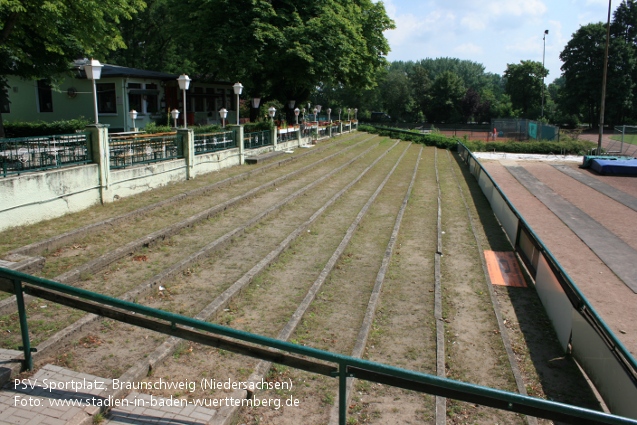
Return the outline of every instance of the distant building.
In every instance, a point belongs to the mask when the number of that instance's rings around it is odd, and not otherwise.
[[[178,74],[173,74],[104,64],[100,80],[96,80],[99,120],[100,124],[108,124],[110,132],[129,131],[135,128],[143,128],[151,122],[173,125],[169,112],[175,108],[183,112],[182,95],[177,82]],[[8,98],[10,103],[0,106],[0,111],[5,122],[16,121],[52,121],[72,119],[83,117],[93,121],[94,111],[92,84],[86,77],[83,68],[85,61],[75,61],[70,76],[55,76],[53,85],[48,79],[36,80],[27,80],[12,76],[8,77]],[[186,95],[188,121],[188,125],[215,123],[219,122],[218,110],[224,107],[229,111],[227,119],[232,122],[236,108],[236,101],[231,82],[198,82],[196,76],[190,76],[192,81]],[[130,118],[129,112],[133,108],[139,114],[134,124]],[[178,120],[183,123],[183,113]]]

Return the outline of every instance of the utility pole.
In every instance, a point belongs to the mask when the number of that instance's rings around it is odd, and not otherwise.
[[[545,117],[544,116],[544,89],[545,91],[544,84],[544,75],[543,73],[542,84],[542,91],[541,112],[541,118]],[[549,33],[549,29],[544,31],[543,42],[544,46],[543,47],[543,63],[542,61],[543,68],[542,72],[544,71],[545,67],[545,43],[546,35],[550,34]]]
[[[607,79],[608,57],[609,51],[610,29],[611,3],[612,0],[609,0],[608,12],[607,25],[607,33],[605,51],[604,61],[603,76],[602,86],[601,103],[600,110],[599,131],[597,155],[601,155],[602,146],[602,142],[604,119],[605,106],[606,84]]]

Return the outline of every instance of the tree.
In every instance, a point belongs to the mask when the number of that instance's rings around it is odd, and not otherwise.
[[[632,0],[623,0],[613,14],[613,21],[611,24],[611,36],[614,39],[623,40],[630,51],[633,61],[637,56],[637,3]],[[630,110],[623,111],[633,120],[637,118],[637,66],[633,66],[631,74],[632,92],[631,94],[632,98],[626,102],[632,102]]]
[[[68,71],[73,60],[85,56],[103,56],[106,51],[125,47],[117,25],[123,20],[130,19],[137,12],[145,7],[143,0],[77,0],[73,1],[61,0],[0,0],[0,102],[7,102],[6,79],[9,74],[25,78],[47,78]],[[4,137],[4,130],[0,113],[0,137]]]
[[[386,14],[383,4],[367,0],[353,2],[346,0],[328,0],[320,2],[295,2],[291,0],[253,0],[249,2],[222,0],[172,0],[175,8],[189,10],[188,19],[180,20],[174,31],[179,48],[190,61],[196,73],[212,79],[224,79],[243,82],[248,96],[260,97],[264,100],[277,97],[284,105],[290,100],[304,103],[319,84],[343,85],[356,90],[364,90],[375,86],[376,71],[387,64],[384,56],[389,52],[389,45],[383,34],[385,30],[393,28],[393,23]]]
[[[485,78],[484,65],[467,60],[463,60],[455,58],[443,57],[445,58],[425,59],[415,63],[428,71],[430,80],[435,80],[441,74],[448,71],[454,73],[459,77],[466,88],[472,88],[479,92],[484,88],[487,83]]]
[[[434,122],[460,122],[462,117],[461,108],[461,101],[466,91],[465,87],[461,78],[456,74],[450,71],[445,71],[437,76],[432,85],[431,92],[431,101],[427,115]]]
[[[606,37],[606,25],[602,23],[584,25],[578,29],[559,56],[564,63],[562,68],[564,80],[563,97],[560,104],[565,109],[564,113],[582,115],[587,122],[596,125],[599,121],[599,108],[600,104]],[[609,48],[606,100],[606,115],[605,122],[611,124],[621,122],[626,113],[630,110],[632,99],[633,82],[631,77],[635,68],[635,57],[624,40],[617,38],[611,38]]]
[[[623,0],[613,14],[613,21],[611,24],[611,34],[615,37],[624,40],[627,44],[632,44],[634,48],[637,48],[637,5],[634,0]]]
[[[529,118],[535,118],[539,116],[541,107],[543,79],[548,75],[548,71],[540,62],[534,61],[521,61],[520,64],[508,64],[507,69],[504,74],[506,91],[509,95],[514,109],[520,110],[522,117]]]
[[[464,96],[461,101],[461,110],[462,114],[463,122],[469,122],[472,118],[475,119],[478,111],[481,105],[481,101],[479,93],[474,90],[475,89],[469,88],[466,92]]]
[[[382,83],[380,89],[382,96],[384,108],[393,119],[402,121],[411,120],[413,111],[415,105],[412,99],[410,82],[407,74],[403,71],[396,69],[390,71]]]
[[[425,118],[425,112],[431,100],[430,94],[432,82],[427,71],[423,66],[416,64],[411,70],[408,75],[412,86],[412,95],[415,105],[417,105],[417,112]]]
[[[135,68],[176,73],[191,72],[180,57],[180,52],[174,36],[173,30],[176,21],[180,19],[180,15],[173,12],[173,5],[171,0],[145,0],[147,5],[145,9],[135,15],[129,20],[121,21],[119,25],[122,38],[128,48],[113,50],[106,59],[110,63]]]

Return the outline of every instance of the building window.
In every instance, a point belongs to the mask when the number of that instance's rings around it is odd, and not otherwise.
[[[204,102],[205,98],[204,89],[201,87],[195,87],[194,90],[194,105],[195,103],[194,110],[196,112],[203,112],[205,111],[204,106]]]
[[[46,80],[38,80],[37,83],[38,103],[39,107],[39,112],[53,112],[52,95],[52,91],[50,83]]]
[[[100,83],[96,85],[97,90],[98,112],[101,113],[108,114],[113,113],[117,113],[116,106],[116,100],[115,83]]]
[[[158,103],[158,94],[151,93],[151,91],[156,91],[154,92],[159,93],[158,89],[157,84],[146,84],[146,90],[148,90],[148,94],[145,95],[146,99],[146,113],[154,113],[158,112],[159,108]]]
[[[129,103],[129,110],[135,110],[142,115],[144,112],[142,106],[142,93],[141,95],[142,83],[129,83],[128,86],[129,91],[128,95]]]
[[[127,83],[128,94],[129,110],[135,109],[140,114],[149,114],[158,112],[158,100],[159,90],[157,84],[133,83]]]
[[[207,88],[206,91],[206,110],[211,112],[215,112],[216,110],[215,93],[215,89],[213,88]]]

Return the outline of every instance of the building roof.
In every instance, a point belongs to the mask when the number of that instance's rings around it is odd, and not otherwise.
[[[163,80],[174,80],[178,78],[178,74],[173,74],[155,71],[145,70],[114,65],[104,64],[102,71],[102,78],[115,77],[128,77],[147,78]]]
[[[160,80],[176,80],[179,76],[176,74],[168,73],[127,67],[107,64],[102,64],[103,66],[101,74],[101,78],[118,77],[129,77],[144,78]],[[86,78],[84,71],[84,65],[88,64],[88,59],[80,59],[73,62],[73,67],[79,71],[79,78]]]
[[[176,80],[180,76],[177,74],[168,73],[157,71],[153,71],[108,64],[102,64],[103,66],[101,74],[101,78],[118,77],[128,77],[143,78],[167,81]],[[78,72],[78,78],[86,78],[84,71],[84,65],[88,64],[88,59],[85,58],[74,61],[73,66]],[[225,81],[213,81],[206,78],[194,77],[200,82],[211,84],[218,84],[231,86],[232,83]]]

